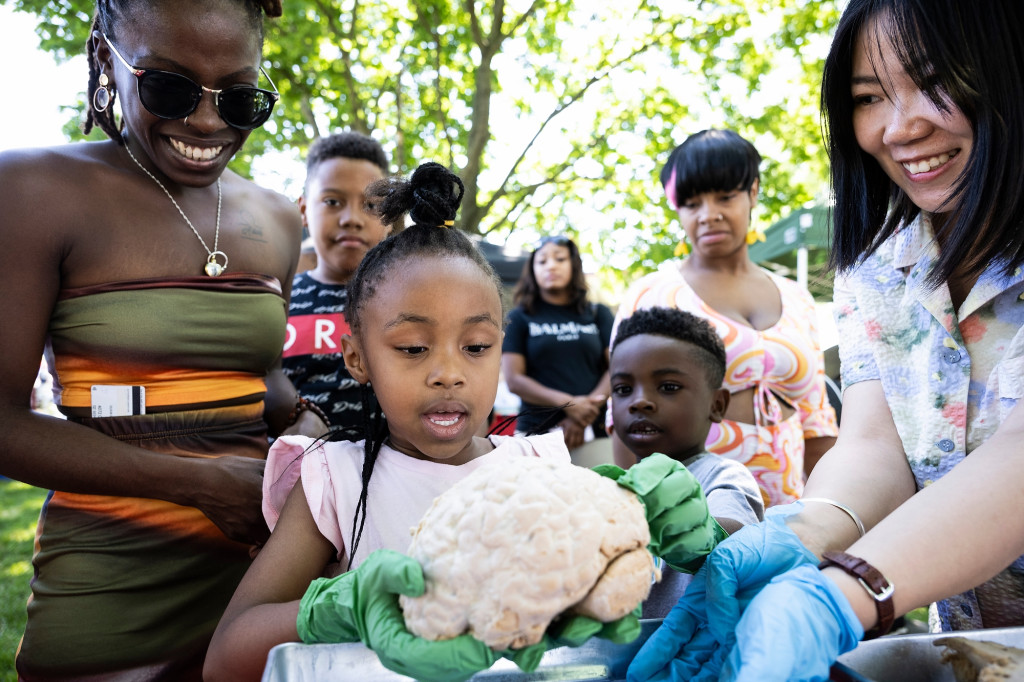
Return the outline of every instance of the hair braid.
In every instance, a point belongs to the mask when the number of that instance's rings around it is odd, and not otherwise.
[[[363,464],[361,474],[361,490],[353,519],[351,546],[348,550],[348,565],[351,567],[366,522],[367,514],[368,486],[380,450],[389,435],[388,425],[369,385],[361,384],[361,398],[363,410],[363,428],[365,435]]]
[[[97,4],[97,11],[92,24],[87,42],[87,59],[89,67],[89,78],[86,91],[87,107],[86,118],[82,128],[85,134],[89,134],[94,127],[99,127],[111,139],[123,145],[120,128],[114,114],[114,102],[117,94],[112,82],[108,86],[110,93],[110,103],[103,112],[96,110],[93,101],[94,95],[99,86],[100,70],[96,56],[96,47],[104,34],[112,35],[112,10],[107,0],[100,0]]]

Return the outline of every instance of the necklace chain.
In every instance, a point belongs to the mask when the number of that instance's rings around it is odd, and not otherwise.
[[[211,250],[201,235],[165,186],[159,179],[139,162],[126,143],[125,148],[132,161],[148,176],[155,182],[170,200],[186,223],[198,239],[208,254],[208,258],[204,268],[205,272],[211,276],[218,276],[223,273],[227,266],[228,259],[225,253],[218,250],[222,195],[221,184],[221,178],[216,179],[218,198],[213,250]],[[224,260],[223,266],[218,260],[218,256],[222,256]]]

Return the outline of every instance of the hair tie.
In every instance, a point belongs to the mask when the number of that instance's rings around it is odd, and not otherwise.
[[[440,227],[445,228],[449,228],[453,227],[455,223],[454,220],[445,220],[442,224],[437,227]]]

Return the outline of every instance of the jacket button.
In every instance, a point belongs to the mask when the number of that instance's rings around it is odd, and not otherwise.
[[[935,445],[942,451],[948,453],[954,451],[955,445],[953,441],[949,439],[942,439]]]

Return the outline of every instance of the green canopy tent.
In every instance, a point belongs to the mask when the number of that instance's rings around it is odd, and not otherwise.
[[[828,208],[823,206],[815,206],[795,211],[766,229],[764,242],[756,241],[749,249],[750,258],[756,263],[775,260],[781,256],[797,251],[797,281],[803,286],[807,287],[808,250],[812,248],[828,248],[829,234]]]

